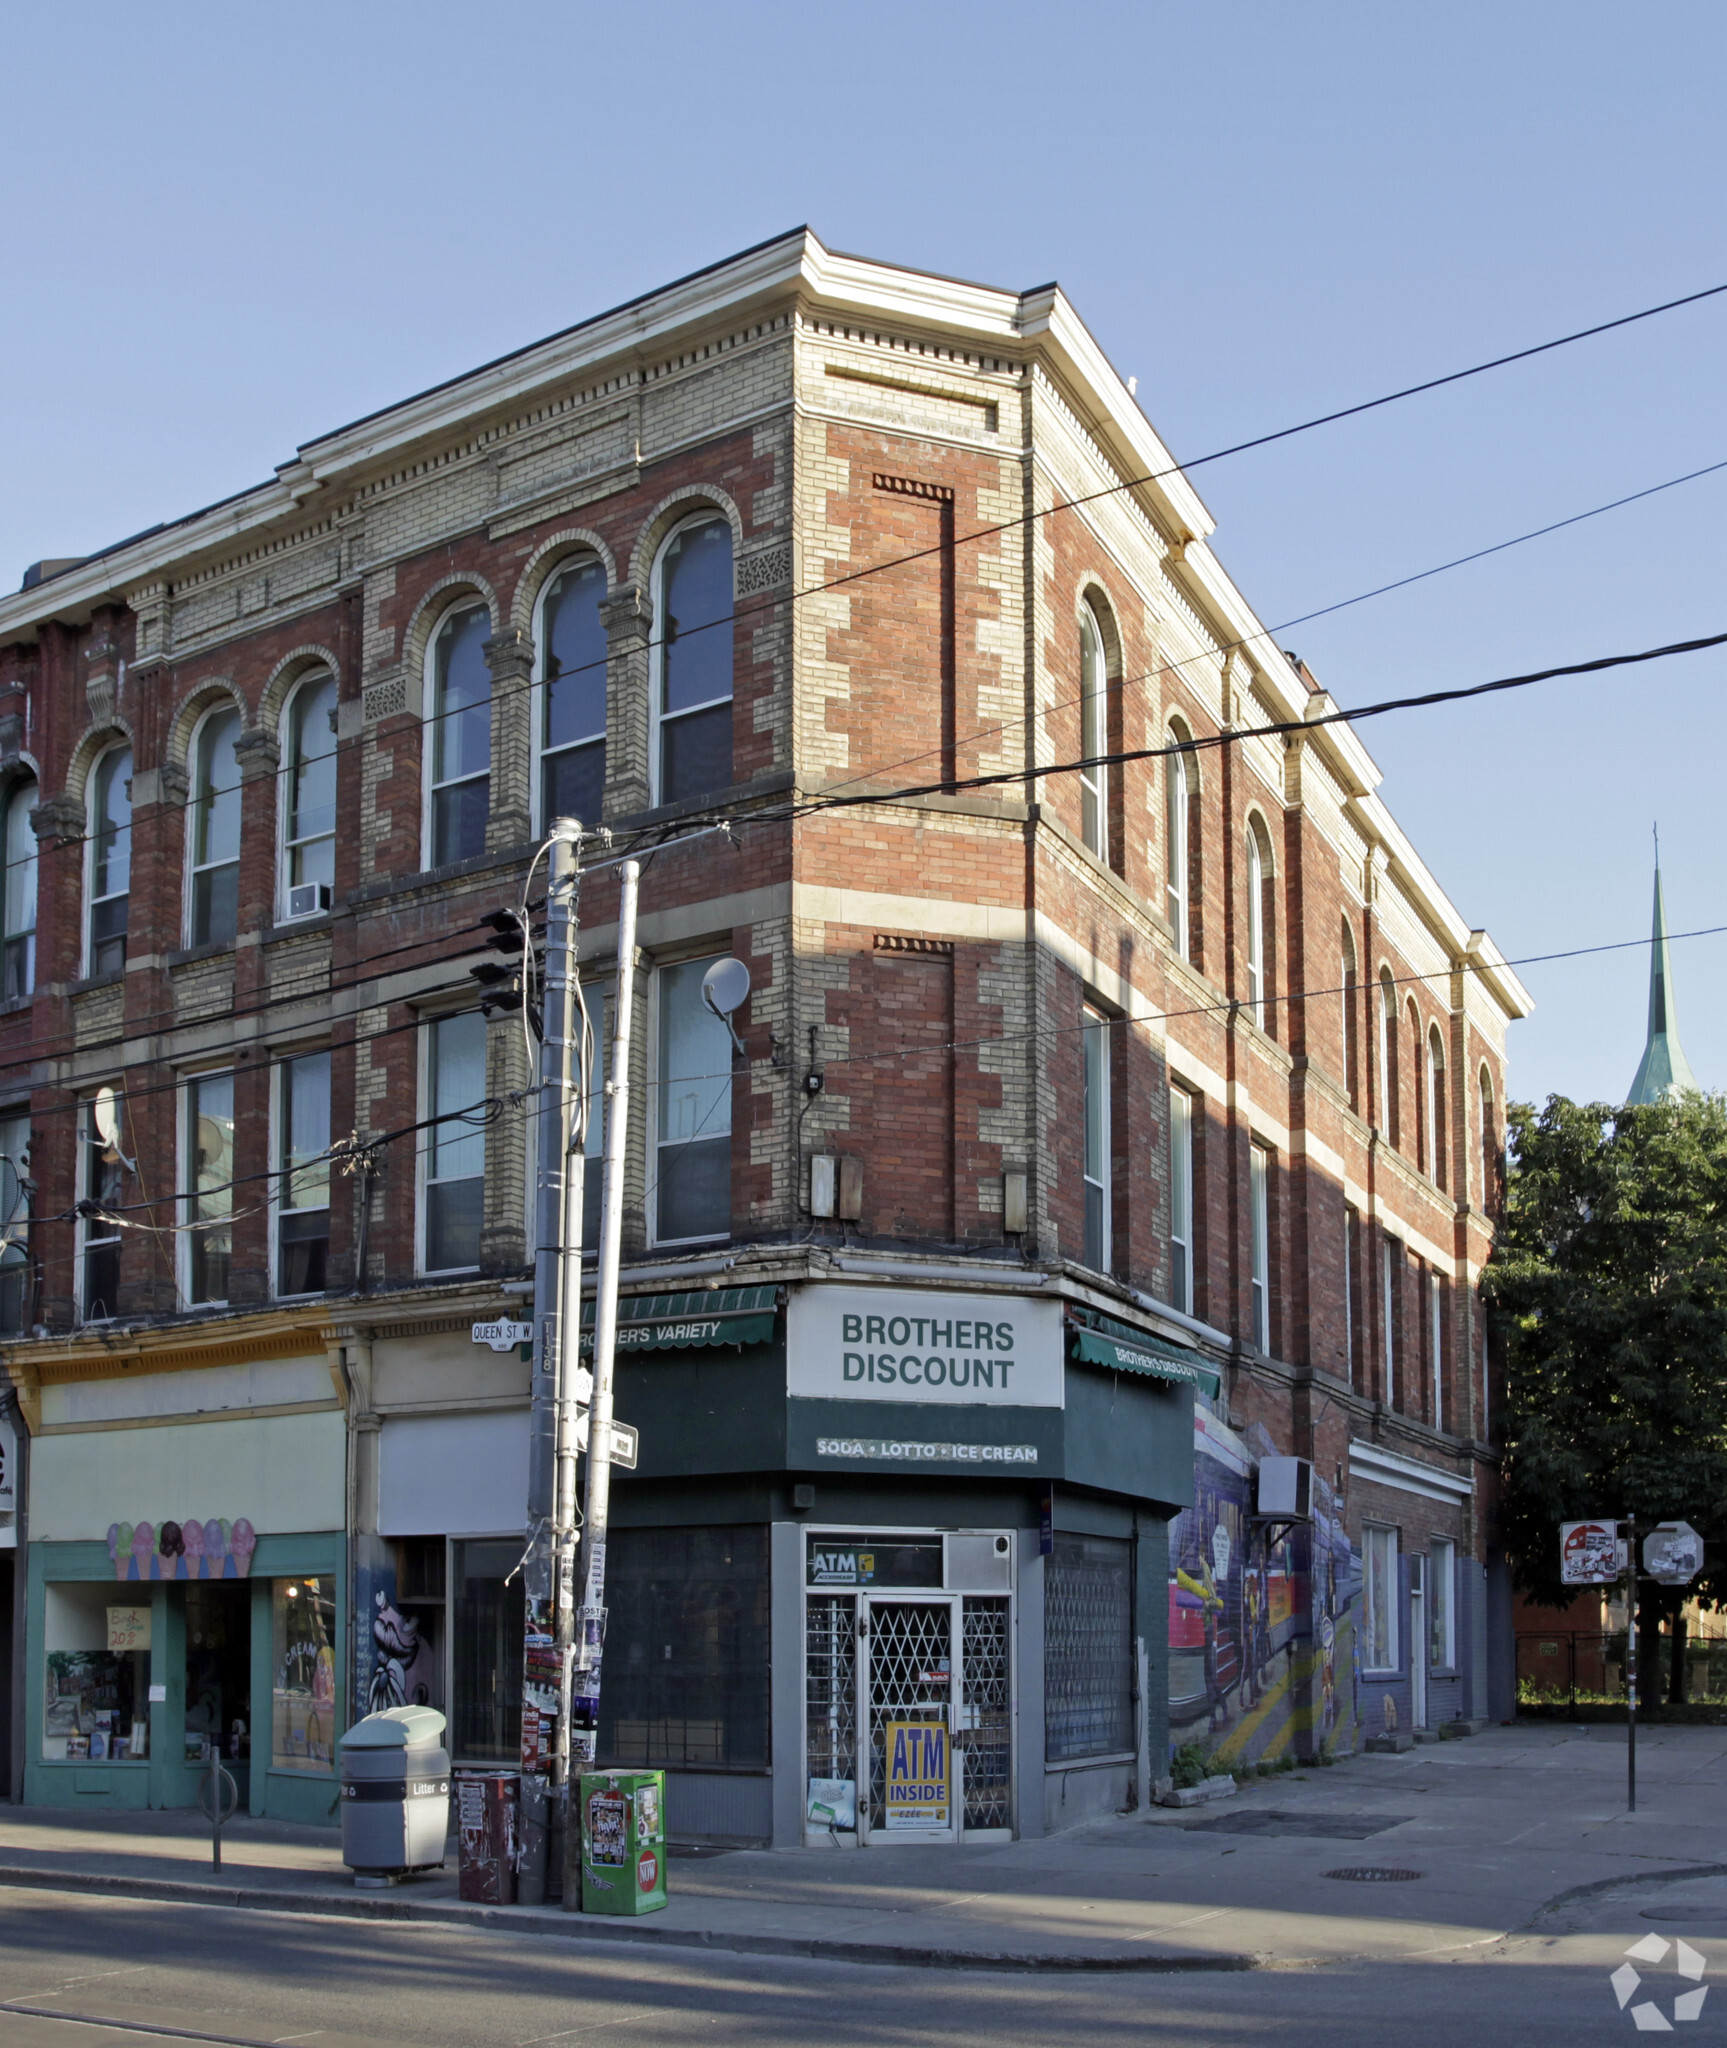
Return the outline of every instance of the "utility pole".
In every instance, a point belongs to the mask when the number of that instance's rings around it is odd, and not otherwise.
[[[1627,1812],[1636,1812],[1636,1724],[1638,1700],[1638,1640],[1637,1617],[1638,1580],[1637,1522],[1633,1519],[1621,1524],[1627,1539],[1627,1611],[1628,1625],[1627,1648]]]
[[[586,1563],[570,1697],[569,1759],[572,1770],[593,1762],[596,1750],[605,1624],[605,1580],[612,1446],[613,1390],[632,1031],[633,983],[640,862],[627,858],[620,866],[616,987],[609,1078],[606,1086],[601,1221],[585,1507]],[[574,1911],[580,1904],[580,1830],[573,1812],[566,1833],[564,1907]],[[571,1320],[570,1349],[574,1352],[576,1323]],[[579,1259],[574,1262],[576,1287],[579,1291]]]
[[[575,959],[580,824],[562,817],[551,825],[543,1027],[540,1052],[535,1268],[535,1331],[528,1494],[528,1541],[523,1568],[525,1603],[522,1767],[525,1781],[538,1780],[546,1792],[545,1869],[556,1870],[567,1813],[574,1550],[574,1406],[580,1397],[579,1326],[584,1143],[571,1082],[577,1077],[578,1002]],[[530,972],[532,950],[524,930],[523,974]]]

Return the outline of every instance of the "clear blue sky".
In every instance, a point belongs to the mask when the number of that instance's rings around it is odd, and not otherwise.
[[[1181,457],[1726,278],[1727,14],[1718,4],[1323,5],[827,5],[396,5],[170,5],[23,10],[8,21],[5,319],[0,322],[0,578],[44,555],[80,553],[257,481],[312,435],[802,221],[836,247],[1016,288],[1058,278]],[[1198,473],[1223,560],[1271,623],[1727,456],[1727,298]],[[1650,825],[1658,816],[1674,928],[1727,922],[1719,855],[1725,655],[1715,654],[1364,727],[1392,806],[1464,914],[1517,956],[1640,936],[1648,929]],[[1285,636],[1345,705],[1727,629],[1727,472]],[[1524,969],[1540,1008],[1512,1037],[1514,1092],[1621,1098],[1642,1050],[1646,954]],[[1703,1084],[1727,1085],[1727,937],[1675,946],[1678,1023]]]

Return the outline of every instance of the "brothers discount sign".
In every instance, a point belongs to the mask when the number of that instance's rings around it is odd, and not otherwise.
[[[1059,1455],[1065,1384],[1059,1304],[1010,1296],[817,1285],[796,1290],[787,1310],[788,1449],[794,1463],[880,1469],[1052,1472]]]

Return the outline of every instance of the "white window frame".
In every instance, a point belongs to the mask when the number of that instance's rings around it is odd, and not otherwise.
[[[1080,633],[1081,688],[1080,693],[1081,757],[1090,760],[1108,752],[1108,664],[1106,643],[1096,605],[1088,599],[1081,606]],[[1109,860],[1108,767],[1099,759],[1091,769],[1080,768],[1082,842],[1105,864]],[[1087,809],[1091,812],[1094,829],[1088,829]]]
[[[176,1278],[181,1301],[189,1308],[199,1309],[227,1305],[228,1295],[194,1302],[192,1292],[194,1248],[199,1232],[196,1142],[192,1126],[195,1092],[201,1085],[227,1077],[232,1091],[239,1075],[233,1067],[220,1066],[178,1074],[178,1186],[182,1190],[178,1220],[182,1227],[176,1234],[179,1255],[176,1264]],[[236,1204],[232,1182],[227,1189],[230,1272],[233,1253],[233,1220]],[[219,1219],[204,1228],[214,1231],[223,1227]],[[237,1144],[239,1116],[235,1117],[235,1136]]]
[[[104,766],[113,757],[121,754],[134,755],[130,740],[120,739],[103,749],[92,763],[86,777],[85,796],[87,826],[83,866],[83,978],[92,978],[95,973],[96,941],[93,928],[96,905],[113,901],[124,895],[128,902],[128,927],[123,944],[128,950],[131,936],[129,910],[133,820],[129,800],[126,826],[119,829],[125,833],[127,857],[127,887],[125,891],[113,891],[99,899],[94,895],[99,829],[96,822],[96,793],[99,776]],[[128,782],[132,779],[129,773],[122,781]]]
[[[1456,1604],[1458,1588],[1457,1545],[1452,1539],[1430,1538],[1426,1605],[1427,1611],[1429,1670],[1443,1673],[1456,1671],[1457,1666]]]
[[[433,780],[437,750],[436,735],[442,721],[437,682],[437,655],[439,639],[452,619],[473,611],[485,613],[489,629],[493,624],[491,608],[483,594],[471,590],[455,598],[437,617],[426,640],[422,665],[422,793],[422,872],[434,867],[435,839],[435,794],[483,779],[490,785],[496,769],[489,737],[486,771]],[[492,811],[488,800],[488,820]]]
[[[720,705],[736,703],[735,645],[731,688],[726,695],[688,706],[668,721],[662,715],[666,642],[663,637],[665,565],[674,540],[693,528],[714,523],[729,524],[725,513],[716,507],[695,508],[666,533],[656,551],[650,581],[653,627],[650,641],[649,710],[649,766],[650,806],[658,806],[663,799],[663,728]],[[737,567],[735,533],[733,537],[734,609]],[[733,773],[735,780],[736,766],[734,750]]]
[[[1193,1126],[1197,1100],[1188,1090],[1174,1083],[1170,1085],[1171,1295],[1174,1308],[1190,1316],[1195,1315]]]
[[[294,788],[293,727],[302,695],[320,689],[326,682],[337,686],[339,707],[339,685],[334,670],[319,665],[304,672],[294,684],[283,707],[278,730],[280,757],[277,815],[277,922],[299,921],[290,917],[293,857],[297,848],[314,845],[328,836],[334,845],[336,830],[328,834],[307,835],[296,839],[290,837]],[[337,734],[331,734],[331,752],[333,758],[340,741]],[[334,900],[334,884],[332,880],[332,904]],[[322,914],[310,912],[301,916]]]
[[[1247,826],[1247,972],[1249,1007],[1254,1023],[1261,1029],[1265,1029],[1266,978],[1266,938],[1264,908],[1265,884],[1268,871],[1267,856],[1256,821],[1250,817]]]
[[[1446,1178],[1445,1115],[1445,1066],[1442,1046],[1437,1026],[1430,1025],[1426,1041],[1427,1087],[1429,1101],[1428,1164],[1430,1176],[1437,1186],[1444,1187]]]
[[[1082,1065],[1082,1183],[1089,1212],[1091,1189],[1097,1189],[1100,1223],[1098,1244],[1091,1245],[1089,1228],[1082,1229],[1082,1261],[1101,1274],[1111,1271],[1112,1245],[1111,1182],[1112,1178],[1111,1079],[1110,1019],[1089,1004],[1082,1008],[1081,1041]],[[1098,1135],[1098,1156],[1094,1173],[1091,1152],[1094,1124]],[[1093,1060],[1095,1056],[1097,1100],[1093,1100]],[[1095,1263],[1088,1255],[1096,1250]]]
[[[1385,1142],[1392,1143],[1394,1126],[1391,1098],[1393,1058],[1391,1035],[1397,1024],[1395,985],[1387,968],[1382,967],[1378,980],[1376,1009],[1378,1013],[1378,1054],[1379,1098],[1376,1108],[1376,1126]]]
[[[0,819],[0,860],[4,861],[4,875],[0,877],[0,940],[8,951],[19,946],[22,956],[21,984],[9,1000],[20,1000],[34,992],[36,931],[39,912],[38,891],[39,876],[38,847],[28,813],[40,799],[39,783],[34,775],[24,775],[13,781],[4,794],[4,809]],[[4,915],[14,868],[23,870],[19,928],[12,931],[9,917]],[[10,859],[14,821],[20,821],[24,850],[19,861]],[[4,992],[7,975],[0,979],[0,995]]]
[[[288,1069],[299,1060],[322,1056],[328,1061],[329,1088],[333,1096],[334,1078],[330,1046],[312,1045],[282,1052],[272,1061],[270,1127],[269,1231],[270,1291],[273,1298],[287,1300],[308,1299],[325,1290],[310,1290],[289,1296],[281,1289],[282,1257],[281,1224],[284,1217],[318,1212],[314,1209],[289,1208],[285,1199],[292,1179],[286,1167],[283,1144],[288,1128]],[[333,1199],[323,1206],[327,1217],[333,1213]],[[333,1183],[328,1192],[334,1197]]]
[[[205,734],[217,719],[232,715],[236,721],[236,742],[245,733],[244,715],[239,705],[225,697],[212,702],[198,718],[188,747],[189,789],[185,811],[186,827],[184,847],[182,929],[184,945],[220,944],[224,942],[194,938],[195,880],[198,875],[229,867],[235,870],[237,899],[240,856],[238,850],[232,860],[199,862],[196,855],[200,818],[200,784]],[[225,943],[231,947],[238,938],[238,902],[236,906],[236,934]],[[222,785],[212,778],[211,789],[221,789]],[[237,784],[232,791],[238,801],[241,793]]]
[[[1340,1077],[1352,1108],[1359,1110],[1359,1076],[1352,1072],[1351,1041],[1354,1034],[1353,1004],[1358,998],[1359,985],[1357,960],[1353,939],[1346,920],[1343,925],[1344,947],[1341,954],[1340,985]]]
[[[590,564],[599,569],[607,585],[601,604],[611,593],[603,559],[591,548],[584,546],[559,559],[543,581],[534,606],[535,667],[531,711],[531,814],[536,840],[548,830],[552,821],[544,815],[544,765],[549,758],[597,741],[603,748],[609,744],[609,718],[603,716],[599,732],[549,750],[545,745],[544,734],[550,698],[547,671],[550,651],[545,612],[554,588],[569,571]],[[580,820],[585,828],[592,830],[602,822],[597,818]],[[602,676],[602,703],[610,707],[605,685],[608,679]]]
[[[1428,1273],[1430,1372],[1433,1426],[1437,1429],[1444,1429],[1443,1404],[1443,1279],[1436,1267]]]
[[[1191,960],[1190,788],[1188,760],[1183,752],[1175,751],[1165,755],[1165,810],[1166,910],[1173,930],[1176,954],[1184,960]],[[1167,730],[1167,743],[1178,750],[1187,743],[1181,731],[1172,724]]]
[[[661,977],[667,969],[725,957],[722,953],[705,951],[656,961],[654,973],[649,982],[648,1047],[649,1101],[645,1124],[647,1139],[647,1170],[651,1188],[651,1241],[657,1249],[729,1242],[730,1231],[674,1239],[660,1234],[659,1203],[661,1136],[660,1129],[663,1081],[660,1072],[663,997]],[[731,1136],[737,1109],[735,1071],[728,1083],[726,1135]],[[716,1138],[723,1134],[718,1129],[708,1131],[704,1123],[702,1134]],[[615,989],[607,988],[608,997],[615,996]],[[610,1055],[608,1047],[606,1055],[608,1073]]]
[[[1401,1672],[1399,1552],[1399,1537],[1397,1529],[1370,1523],[1363,1526],[1363,1676],[1392,1676]],[[1372,1662],[1376,1632],[1374,1599],[1377,1590],[1385,1600],[1385,1626],[1386,1662]],[[1376,1541],[1381,1554],[1377,1572],[1372,1554]]]
[[[1251,1339],[1263,1354],[1271,1354],[1270,1314],[1269,1225],[1269,1191],[1271,1156],[1269,1149],[1255,1140],[1250,1141],[1249,1173],[1250,1237],[1250,1301]]]
[[[1480,1208],[1485,1213],[1488,1196],[1493,1190],[1496,1161],[1494,1153],[1490,1150],[1495,1099],[1490,1075],[1484,1064],[1478,1074],[1478,1098],[1480,1122],[1480,1145],[1479,1158],[1481,1177]]]
[[[123,1230],[117,1225],[97,1225],[96,1220],[79,1215],[75,1229],[75,1318],[80,1327],[106,1324],[118,1318],[117,1303],[110,1306],[107,1317],[93,1317],[86,1315],[87,1286],[86,1257],[94,1247],[123,1243]],[[80,1201],[97,1199],[98,1146],[95,1142],[94,1095],[79,1099],[75,1121],[78,1137],[75,1183]],[[125,1116],[125,1097],[116,1090],[116,1114]],[[99,1226],[107,1234],[95,1235]]]
[[[415,1270],[420,1277],[440,1277],[477,1272],[480,1268],[477,1246],[475,1262],[464,1266],[432,1269],[427,1264],[428,1187],[443,1184],[430,1178],[428,1168],[432,1153],[433,1130],[429,1127],[420,1131],[415,1160]],[[422,1118],[433,1116],[435,1099],[434,1050],[437,1026],[468,1014],[460,1011],[427,1014],[420,1018],[417,1097]],[[484,1182],[484,1150],[480,1178]],[[483,1037],[486,1019],[480,1018]],[[484,1145],[484,1128],[478,1131]],[[466,1175],[459,1178],[468,1180],[477,1176]]]

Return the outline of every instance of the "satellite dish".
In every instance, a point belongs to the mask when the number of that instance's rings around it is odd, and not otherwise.
[[[706,1007],[725,1024],[737,1053],[747,1057],[746,1049],[731,1019],[733,1014],[745,1001],[750,993],[751,979],[747,965],[735,957],[729,956],[714,962],[705,973],[702,985],[702,999]]]
[[[92,1104],[92,1119],[98,1139],[106,1155],[132,1172],[136,1171],[134,1163],[125,1156],[120,1144],[119,1105],[115,1090],[106,1084],[97,1091]]]

